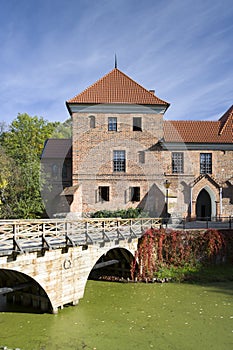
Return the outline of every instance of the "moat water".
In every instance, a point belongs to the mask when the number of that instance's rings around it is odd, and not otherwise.
[[[233,349],[233,282],[208,285],[175,284],[171,283],[163,284],[140,284],[88,281],[84,297],[76,307],[69,306],[59,311],[58,315],[28,313],[23,309],[3,311],[0,314],[0,346],[25,350],[139,350],[155,349],[160,350],[192,350],[197,349],[228,350]]]

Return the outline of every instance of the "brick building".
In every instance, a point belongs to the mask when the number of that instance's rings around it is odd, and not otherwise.
[[[84,215],[100,210],[113,210],[132,207],[140,207],[154,217],[164,216],[167,211],[173,216],[206,217],[216,217],[233,215],[233,106],[217,121],[166,121],[164,115],[170,104],[156,97],[154,90],[147,90],[115,67],[114,69],[85,90],[66,102],[68,110],[72,118],[73,129],[72,146],[69,140],[48,140],[43,151],[42,160],[54,189],[47,200],[50,204],[48,210],[49,216],[59,211],[72,212]],[[71,171],[65,174],[70,178],[64,179],[64,163]],[[53,173],[57,166],[60,176],[55,178]],[[64,142],[68,148],[64,152]]]

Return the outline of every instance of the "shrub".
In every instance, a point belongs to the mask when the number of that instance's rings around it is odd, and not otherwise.
[[[148,214],[144,212],[143,212],[141,208],[129,208],[127,209],[121,209],[114,211],[106,210],[98,211],[92,214],[91,217],[94,218],[119,218],[117,217],[124,219],[142,217],[148,217]]]
[[[232,251],[230,254],[228,245],[230,240],[229,235],[227,237],[227,241],[225,235],[217,230],[211,229],[203,231],[198,230],[192,231],[180,231],[162,228],[160,229],[155,229],[151,228],[145,232],[139,241],[137,252],[136,252],[134,261],[131,267],[131,276],[133,280],[136,276],[139,280],[150,279],[167,275],[166,277],[170,278],[170,275],[179,275],[180,280],[185,275],[192,273],[202,265],[217,263],[217,261],[222,262],[228,256],[232,257]],[[231,236],[231,245],[233,240],[232,235]]]

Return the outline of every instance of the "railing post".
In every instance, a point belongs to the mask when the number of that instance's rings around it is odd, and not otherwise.
[[[17,230],[16,226],[17,228],[16,224],[17,226],[16,222],[14,225],[13,223],[13,251],[16,252],[16,251],[20,253],[20,254],[24,253],[23,249],[21,248],[20,244],[17,239]]]
[[[133,228],[133,226],[132,219],[130,219],[130,227],[129,228],[130,232],[130,236],[134,238],[138,237],[137,236],[134,231]],[[142,233],[142,228],[141,231]]]
[[[43,222],[42,224],[42,237],[46,236],[45,235],[45,226]]]
[[[11,224],[13,225],[13,235],[12,239],[13,243],[13,250],[17,250],[15,249],[16,247],[16,223]]]
[[[69,236],[68,231],[68,229],[69,225],[67,221],[65,223],[65,237]]]
[[[86,221],[85,226],[85,231],[86,239],[86,243],[87,245],[89,235],[88,234],[88,221]]]
[[[117,236],[119,240],[120,231],[119,228],[119,222],[117,218]]]
[[[50,252],[52,249],[52,247],[46,237],[46,232],[45,223],[42,223],[42,248],[43,250],[48,249]]]
[[[102,238],[104,241],[105,233],[105,222],[103,219],[102,224]]]

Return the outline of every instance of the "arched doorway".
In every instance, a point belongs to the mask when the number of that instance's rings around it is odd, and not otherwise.
[[[212,210],[211,199],[210,194],[204,189],[202,189],[199,194],[197,198],[196,205],[196,215],[197,219],[202,219],[211,218],[212,214]]]

